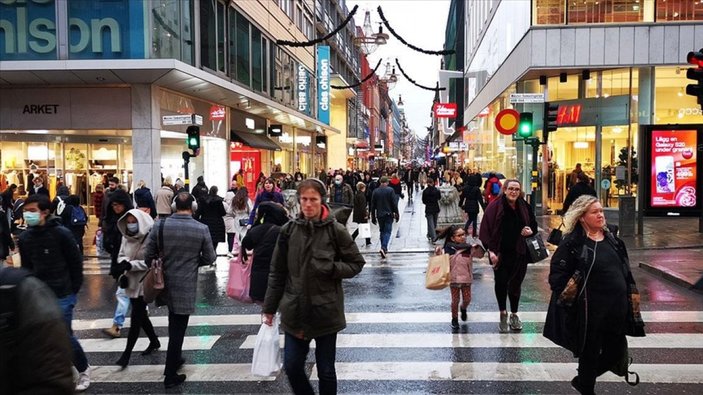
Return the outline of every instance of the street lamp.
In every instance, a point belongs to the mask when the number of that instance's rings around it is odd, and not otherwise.
[[[391,65],[390,61],[388,61],[385,66],[385,71],[383,76],[379,77],[380,81],[386,84],[388,91],[394,88],[398,80],[398,78],[395,71],[395,67]]]
[[[371,21],[370,12],[366,10],[363,27],[357,30],[357,37],[354,38],[354,42],[364,54],[368,55],[372,53],[381,45],[386,45],[389,35],[383,32],[383,27],[379,24],[379,28],[378,33],[374,33]]]

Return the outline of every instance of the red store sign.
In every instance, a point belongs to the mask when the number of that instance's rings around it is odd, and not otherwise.
[[[436,103],[433,110],[436,118],[456,118],[457,114],[457,103]]]

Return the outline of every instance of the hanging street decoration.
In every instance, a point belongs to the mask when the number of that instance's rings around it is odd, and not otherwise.
[[[350,85],[342,86],[334,85],[330,85],[330,88],[335,89],[349,89],[354,88],[362,84],[374,76],[376,72],[380,66],[382,62],[382,58],[381,60],[380,58],[377,64],[373,70],[366,76],[357,83]]]
[[[437,92],[446,90],[446,87],[439,87],[439,83],[437,83],[437,87],[434,88],[425,86],[419,84],[408,76],[403,69],[399,63],[398,59],[396,57],[395,61],[397,66],[399,70],[404,77],[414,85],[418,87],[423,89]]]
[[[358,5],[355,5],[345,20],[341,24],[328,34],[325,36],[314,40],[303,42],[299,42],[283,40],[277,40],[276,43],[277,45],[293,47],[303,47],[312,46],[321,43],[337,34],[341,30],[350,22],[358,9]]]
[[[391,34],[401,42],[405,45],[414,50],[425,54],[432,55],[451,55],[456,52],[453,50],[443,50],[439,51],[427,50],[417,47],[409,43],[394,31],[394,30],[386,19],[383,13],[381,6],[378,6],[377,11],[383,23]]]

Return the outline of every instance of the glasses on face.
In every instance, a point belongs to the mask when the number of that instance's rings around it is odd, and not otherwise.
[[[520,192],[521,189],[518,187],[510,187],[505,189],[508,191],[513,192]]]

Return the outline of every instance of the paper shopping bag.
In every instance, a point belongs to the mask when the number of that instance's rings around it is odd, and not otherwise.
[[[430,257],[426,272],[426,288],[432,290],[440,290],[449,286],[450,280],[450,258],[448,254],[445,253],[440,255],[435,255]]]
[[[358,228],[359,230],[359,237],[362,238],[371,238],[371,233],[370,224],[368,223],[360,223]]]

